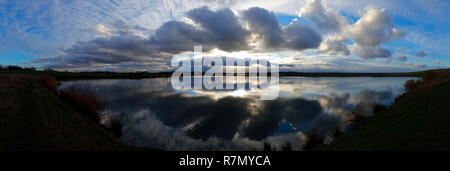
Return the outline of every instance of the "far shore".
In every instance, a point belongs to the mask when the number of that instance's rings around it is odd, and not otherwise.
[[[22,69],[8,70],[2,69],[4,70],[0,70],[0,74],[21,74],[40,75],[44,75],[54,77],[58,80],[77,80],[100,79],[136,79],[157,78],[168,77],[172,76],[173,72],[160,72],[156,73],[148,72],[65,72],[50,70],[45,70],[41,71],[32,69]],[[315,72],[317,73],[309,72],[281,72],[277,74],[281,77],[293,76],[296,77],[421,77],[424,72],[417,72],[395,73],[350,73],[328,72]],[[191,73],[192,76],[199,75],[203,75],[206,73]],[[249,76],[249,74],[247,73],[244,75]]]

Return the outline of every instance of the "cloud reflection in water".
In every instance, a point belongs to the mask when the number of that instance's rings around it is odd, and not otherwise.
[[[412,78],[371,78],[367,77],[331,78],[280,77],[280,97],[272,101],[260,101],[253,93],[239,92],[243,90],[227,91],[196,90],[176,91],[170,87],[170,78],[162,78],[138,80],[104,80],[72,81],[64,82],[62,87],[73,86],[79,88],[94,91],[97,95],[108,98],[107,105],[108,113],[121,119],[124,123],[124,130],[123,140],[130,145],[139,146],[149,146],[161,148],[168,150],[263,150],[262,142],[267,141],[279,148],[289,142],[294,150],[301,150],[304,138],[303,132],[315,127],[322,133],[328,135],[337,127],[344,129],[347,122],[351,117],[351,110],[356,106],[362,107],[370,113],[374,105],[381,103],[389,106],[397,95],[403,92],[402,86],[405,81]]]

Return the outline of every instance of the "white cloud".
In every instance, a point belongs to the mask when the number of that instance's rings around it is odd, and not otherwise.
[[[112,33],[111,29],[110,29],[102,24],[98,24],[92,29],[95,31],[101,34],[108,35],[112,35]]]
[[[305,17],[312,21],[321,31],[325,33],[334,32],[340,32],[346,28],[344,27],[348,27],[348,20],[337,11],[329,8],[320,0],[313,0],[301,9],[298,15],[300,17]]]
[[[395,28],[394,24],[389,16],[385,10],[386,9],[377,9],[373,7],[369,6],[365,8],[364,13],[360,19],[347,30],[344,33],[355,41],[355,45],[352,46],[353,52],[357,54],[364,59],[368,59],[382,57],[391,57],[391,52],[387,49],[381,48],[380,45],[388,42],[394,39],[402,37],[404,33]]]
[[[405,66],[419,68],[426,68],[429,67],[425,64],[419,63],[415,63],[407,62],[403,64]]]
[[[365,8],[365,12],[363,16],[353,25],[351,27],[346,33],[357,43],[361,45],[370,46],[376,46],[381,44],[386,43],[394,39],[402,37],[404,33],[395,28],[394,24],[385,9],[377,9],[370,6]]]
[[[335,36],[328,38],[321,43],[318,49],[318,52],[323,54],[334,55],[343,55],[348,56],[350,53],[349,48],[348,50],[347,40],[344,36],[338,35],[339,36]]]
[[[392,56],[391,52],[387,49],[382,48],[379,46],[367,46],[356,44],[351,47],[352,51],[362,58],[364,59],[383,58],[388,58]]]

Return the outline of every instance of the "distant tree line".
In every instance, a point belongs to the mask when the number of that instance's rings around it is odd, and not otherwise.
[[[36,71],[36,68],[34,67],[24,67],[26,68],[22,67],[13,65],[10,65],[6,66],[0,65],[0,71],[11,70],[17,71],[18,70],[32,71]]]

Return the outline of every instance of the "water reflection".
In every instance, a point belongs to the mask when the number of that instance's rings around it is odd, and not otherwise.
[[[395,97],[403,92],[403,83],[410,78],[372,78],[368,77],[328,78],[280,77],[280,98],[270,101],[262,101],[253,93],[243,90],[224,91],[212,90],[186,90],[176,91],[171,88],[170,78],[162,78],[139,80],[105,80],[69,81],[62,84],[62,88],[70,86],[93,91],[98,95],[107,98],[107,114],[121,119],[124,123],[123,140],[130,145],[137,146],[149,146],[161,148],[168,150],[263,150],[262,142],[268,142],[279,148],[288,142],[295,151],[302,148],[305,137],[303,133],[313,128],[317,129],[323,134],[331,138],[332,131],[339,127],[343,131],[347,128],[348,120],[352,118],[351,110],[358,106],[367,115],[373,115],[373,106],[380,104],[388,105],[392,103]]]

